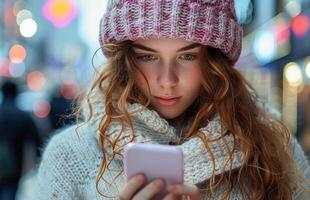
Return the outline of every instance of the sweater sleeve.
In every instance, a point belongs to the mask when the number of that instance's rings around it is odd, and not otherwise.
[[[295,176],[292,177],[296,179],[297,184],[299,184],[303,189],[296,187],[293,188],[293,199],[300,200],[305,200],[309,199],[310,195],[310,167],[309,162],[303,151],[301,146],[295,138],[291,144],[291,148],[293,151],[293,155],[297,163],[299,169],[303,177]],[[306,188],[306,191],[302,190]],[[302,179],[306,178],[305,179],[305,180]]]
[[[74,129],[73,128],[69,128],[52,137],[47,146],[43,154],[42,160],[38,170],[38,173],[35,180],[34,193],[33,192],[34,199],[38,200],[65,199],[78,199],[78,187],[79,181],[84,174],[83,169],[82,161],[77,154],[76,149],[70,137],[73,133]]]

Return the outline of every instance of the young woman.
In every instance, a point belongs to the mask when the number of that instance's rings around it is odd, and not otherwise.
[[[310,167],[299,144],[291,137],[287,128],[272,114],[272,110],[256,96],[254,91],[235,68],[234,64],[239,57],[241,48],[242,29],[237,21],[232,0],[183,0],[159,1],[118,0],[108,2],[108,9],[101,21],[100,43],[108,61],[93,82],[81,106],[84,122],[66,129],[54,136],[46,147],[36,180],[34,199],[150,199],[163,189],[164,184],[160,177],[149,184],[145,182],[143,175],[137,175],[126,182],[123,177],[123,150],[125,145],[132,141],[170,145],[178,145],[184,152],[185,185],[169,185],[169,191],[164,199],[179,199],[186,196],[192,199],[309,199]]]

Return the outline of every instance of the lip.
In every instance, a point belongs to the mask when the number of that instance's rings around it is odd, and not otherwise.
[[[171,96],[159,97],[155,96],[156,100],[157,99],[161,105],[166,106],[171,106],[176,104],[181,98],[182,97],[175,97]]]

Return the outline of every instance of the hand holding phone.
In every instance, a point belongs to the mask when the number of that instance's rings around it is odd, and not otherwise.
[[[181,149],[177,147],[173,146],[153,144],[137,143],[133,143],[126,145],[125,149],[124,160],[124,168],[125,178],[127,182],[131,177],[140,174],[144,174],[146,181],[144,182],[148,183],[156,179],[161,178],[165,183],[165,189],[157,195],[156,195],[154,199],[161,199],[167,192],[167,185],[184,184],[184,171],[183,154]]]

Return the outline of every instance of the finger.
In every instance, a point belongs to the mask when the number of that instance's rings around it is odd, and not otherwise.
[[[122,190],[119,195],[120,200],[127,200],[131,199],[134,194],[143,186],[145,179],[143,175],[141,174],[136,176],[135,176],[129,179],[129,181],[127,182]]]
[[[156,179],[147,185],[142,189],[134,196],[133,200],[145,200],[150,199],[156,195],[158,193],[164,188],[164,181],[160,179]]]
[[[182,196],[177,195],[173,193],[170,193],[166,195],[163,200],[182,200]]]
[[[179,195],[188,195],[190,198],[190,200],[198,200],[200,199],[200,195],[198,187],[194,185],[195,186],[181,185],[172,185],[168,187],[168,191],[174,194]]]

